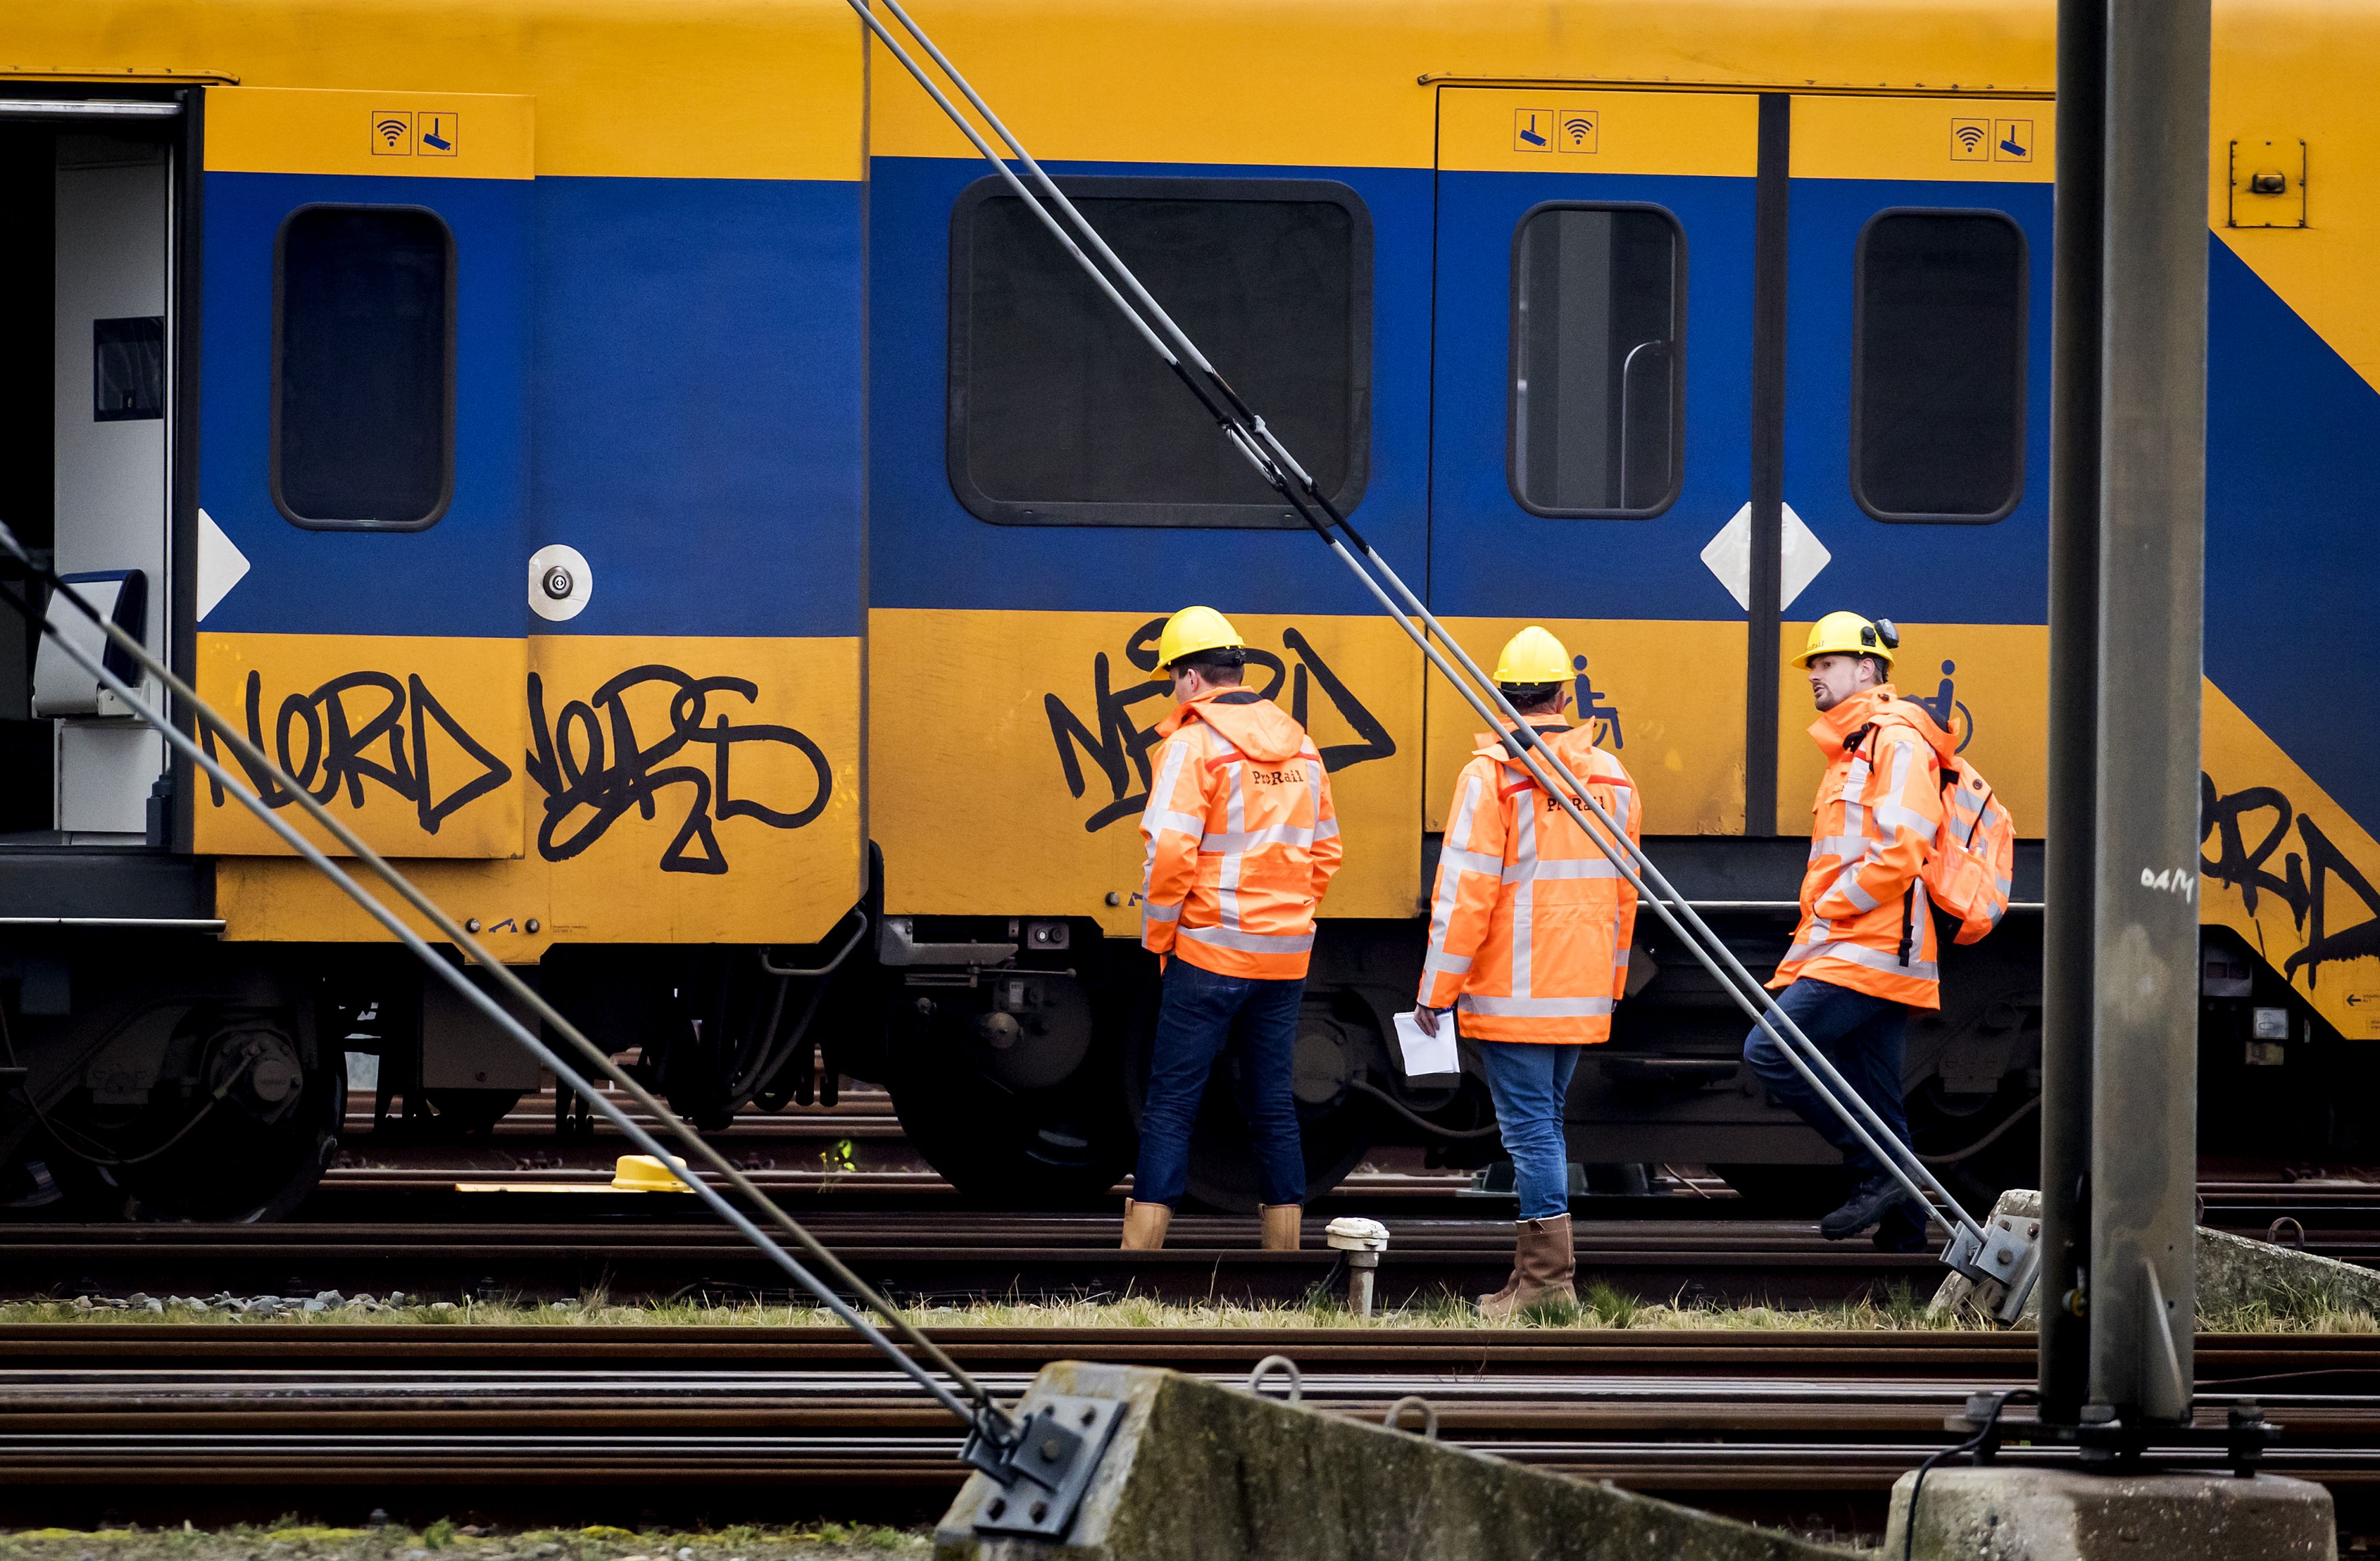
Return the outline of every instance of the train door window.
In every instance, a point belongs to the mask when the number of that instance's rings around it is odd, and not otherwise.
[[[433,524],[446,509],[452,492],[454,440],[455,248],[451,232],[433,212],[416,207],[314,205],[298,209],[284,223],[276,248],[271,480],[273,502],[289,520],[311,527],[417,529]]]
[[[1279,527],[1297,524],[1183,385],[1003,182],[987,177],[961,195],[952,219],[946,463],[953,494],[978,518],[1002,524]],[[1344,184],[1292,180],[1089,178],[1061,182],[1087,217],[1253,408],[1259,410],[1342,511],[1354,507],[1366,483],[1370,418],[1371,227],[1361,200]]]
[[[1510,393],[1509,481],[1515,499],[1533,513],[1556,516],[1640,517],[1659,514],[1674,501],[1682,478],[1683,236],[1671,213],[1656,206],[1542,204],[1524,216],[1514,239]]]
[[[2028,261],[2024,234],[2010,218],[1997,212],[1887,211],[1869,220],[1857,247],[1851,454],[1852,496],[1868,514],[1884,521],[1988,523],[2011,514],[2022,494]]]

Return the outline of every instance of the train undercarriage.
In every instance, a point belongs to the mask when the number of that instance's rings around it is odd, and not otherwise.
[[[336,1151],[347,1118],[350,1058],[373,1058],[374,1119],[465,1138],[484,1131],[541,1082],[535,1065],[394,946],[226,943],[196,916],[16,920],[0,947],[0,1203],[25,1217],[250,1220],[285,1216],[311,1190]],[[1130,1167],[1156,1010],[1156,962],[1084,919],[888,915],[871,900],[811,949],[563,945],[533,970],[542,994],[704,1131],[730,1131],[739,1113],[832,1099],[841,1078],[883,1083],[917,1151],[974,1204],[1007,1207],[1096,1206]],[[1826,1144],[1773,1101],[1741,1064],[1742,1012],[1646,912],[1612,1040],[1589,1053],[1570,1096],[1570,1142],[1587,1192],[1640,1189],[1650,1168],[1714,1167],[1762,1214],[1807,1215],[1840,1195],[1841,1172]],[[1331,1187],[1383,1144],[1420,1146],[1431,1166],[1484,1170],[1501,1156],[1475,1059],[1459,1080],[1406,1080],[1387,1038],[1414,988],[1422,939],[1417,923],[1325,921],[1305,1000],[1293,1080],[1312,1190]],[[2021,908],[1984,944],[1945,950],[1945,1010],[1912,1022],[1904,1077],[1916,1145],[1959,1195],[1983,1201],[2035,1175],[2040,1072],[2040,917]],[[2350,1159],[2379,1150],[2368,1115],[2340,1105],[2367,1098],[2377,1071],[2366,1049],[2342,1041],[2228,930],[2206,929],[2202,976],[2201,1140],[2204,1150]],[[1792,929],[1790,905],[1759,897],[1797,841],[1673,841],[1653,846],[1681,887],[1751,969],[1771,968]],[[1191,1197],[1207,1206],[1244,1211],[1257,1201],[1228,1059],[1218,1069],[1191,1160]],[[2017,904],[2037,902],[2038,849],[2021,859]]]

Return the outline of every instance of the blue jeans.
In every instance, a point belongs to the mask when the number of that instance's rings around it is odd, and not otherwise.
[[[1583,1048],[1576,1045],[1483,1041],[1477,1043],[1494,1107],[1500,1139],[1513,1164],[1522,1219],[1543,1219],[1568,1214],[1568,1156],[1563,1123],[1566,1096]]]
[[[1903,1005],[1803,976],[1786,987],[1775,999],[1901,1143],[1910,1141],[1900,1082],[1909,1009]],[[1743,1060],[1776,1097],[1797,1113],[1842,1154],[1848,1165],[1866,1178],[1884,1170],[1764,1031],[1756,1028],[1745,1039]]]
[[[1208,971],[1175,955],[1165,971],[1135,1178],[1134,1201],[1176,1205],[1184,1192],[1191,1137],[1210,1072],[1230,1041],[1235,1018],[1242,1021],[1238,1098],[1257,1155],[1260,1196],[1267,1204],[1302,1204],[1305,1193],[1305,1172],[1292,1083],[1293,1051],[1305,981],[1231,977]]]

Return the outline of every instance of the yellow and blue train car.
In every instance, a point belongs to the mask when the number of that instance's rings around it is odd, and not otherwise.
[[[1138,816],[1163,695],[1148,678],[1158,622],[1187,600],[1223,607],[1253,639],[1258,684],[1311,727],[1333,774],[1347,846],[1309,986],[1296,1083],[1318,1183],[1392,1139],[1471,1165],[1491,1154],[1483,1094],[1408,1083],[1382,1036],[1411,992],[1443,797],[1472,741],[1470,714],[1259,483],[840,4],[99,4],[20,23],[0,89],[0,201],[30,241],[1,257],[0,515],[169,656],[287,768],[706,1125],[855,1076],[887,1083],[917,1146],[971,1192],[1020,1200],[1095,1195],[1125,1164],[1155,971],[1137,950]],[[1750,962],[1782,952],[1818,760],[1788,655],[1817,615],[1844,607],[1901,623],[1900,672],[2036,832],[2043,795],[2053,9],[1870,0],[1244,6],[954,3],[920,18],[1252,403],[1479,654],[1536,620],[1573,650],[1578,710],[1638,780],[1654,853]],[[2380,793],[2358,718],[2380,676],[2374,563],[2352,538],[2380,494],[2380,324],[2352,280],[2380,246],[2380,181],[2360,78],[2380,12],[2219,5],[2209,192],[2211,363],[2205,777],[2204,1093],[2209,1146],[2353,1155],[2380,1018]],[[373,1058],[380,1099],[469,1127],[536,1082],[334,893],[28,635],[0,649],[0,1001],[19,1083],[0,1103],[0,1192],[207,1216],[274,1213],[302,1196],[337,1132],[350,1060]],[[1716,1163],[1764,1194],[1797,1187],[1830,1156],[1738,1067],[1732,1006],[1647,924],[1615,1035],[1573,1089],[1572,1152],[1614,1187],[1645,1163]],[[1980,1185],[2023,1175],[2039,1072],[2039,918],[2023,914],[1946,966],[1944,1012],[1914,1032],[1907,1067],[1921,1148]],[[1246,1199],[1226,1112],[1198,1148],[1193,1187],[1220,1204]],[[2021,854],[2017,901],[2038,902],[2039,845]]]

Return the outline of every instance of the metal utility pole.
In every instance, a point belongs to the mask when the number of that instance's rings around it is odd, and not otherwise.
[[[2173,1425],[2190,1418],[2193,1326],[2200,727],[2204,477],[2209,0],[2060,0],[2050,609],[2051,702],[2045,1034],[2041,1388],[2046,1420]]]

